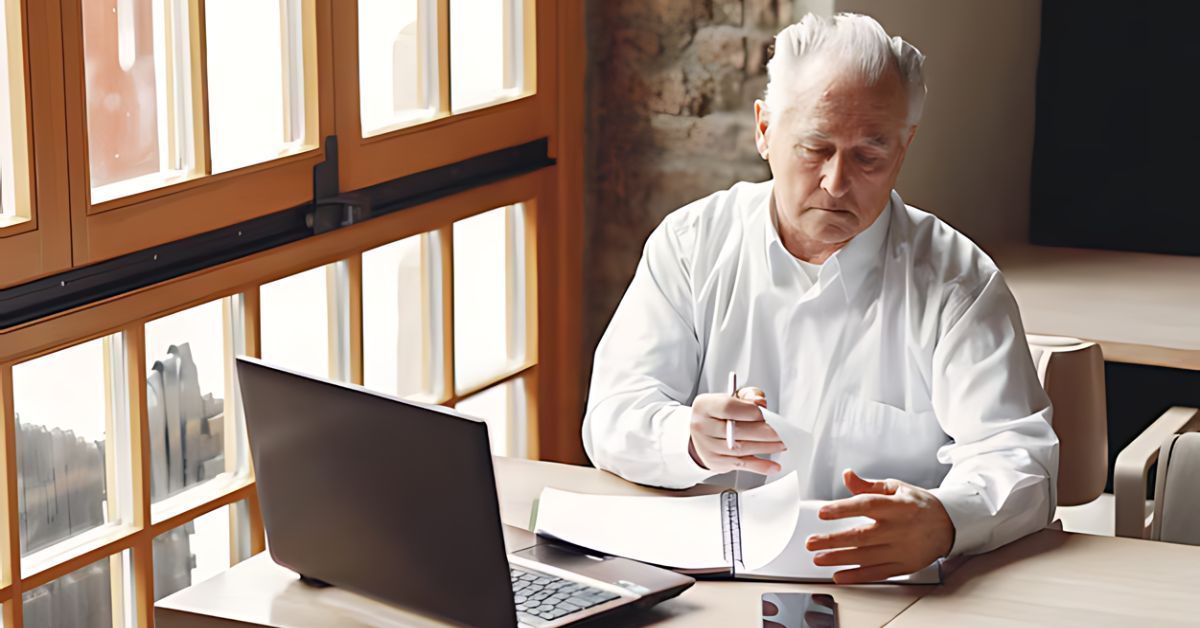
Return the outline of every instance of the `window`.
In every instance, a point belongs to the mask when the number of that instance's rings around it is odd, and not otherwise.
[[[133,625],[132,618],[125,613],[131,599],[132,586],[129,551],[97,560],[97,561],[22,594],[23,620],[27,626],[102,627]]]
[[[0,228],[30,219],[30,199],[28,161],[28,142],[25,112],[25,80],[23,68],[23,52],[20,3],[14,0],[5,0],[0,7]]]
[[[518,0],[450,0],[451,98],[454,112],[466,111],[512,98],[520,94],[522,88],[523,70],[523,3]]]
[[[262,358],[270,362],[316,376],[345,378],[345,370],[339,358],[339,314],[335,311],[331,317],[330,285],[337,281],[338,267],[318,267],[264,285],[260,288],[262,315]]]
[[[358,21],[359,27],[358,47],[360,110],[363,136],[368,137],[432,118],[437,114],[439,93],[436,79],[438,75],[436,39],[436,2],[432,0],[358,0]]]
[[[362,253],[363,344],[364,386],[398,396],[433,401],[442,396],[446,383],[441,380],[441,334],[435,327],[435,321],[440,322],[441,300],[438,291],[440,272],[437,268],[436,234],[419,234]]]

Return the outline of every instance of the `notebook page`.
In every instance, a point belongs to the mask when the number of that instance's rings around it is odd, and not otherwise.
[[[737,571],[758,569],[768,564],[784,550],[794,535],[799,513],[797,505],[800,501],[799,477],[793,472],[783,477],[760,487],[740,492],[739,498],[740,522],[741,529],[743,565],[737,566]]]
[[[729,565],[723,554],[720,500],[719,494],[690,497],[597,495],[576,493],[553,488],[545,488],[540,497],[537,514],[536,532],[603,553],[621,556],[661,566],[680,569],[728,569]]]
[[[805,543],[808,536],[814,534],[824,534],[847,529],[870,523],[870,519],[863,517],[852,517],[835,520],[823,520],[818,517],[819,508],[826,502],[819,500],[797,500],[796,505],[795,524],[791,538],[777,555],[761,566],[753,567],[747,562],[747,569],[737,575],[762,578],[829,581],[835,571],[846,569],[846,566],[832,567],[817,566],[813,564],[813,553],[805,548]]]

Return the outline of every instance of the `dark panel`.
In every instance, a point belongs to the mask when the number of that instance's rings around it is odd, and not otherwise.
[[[1105,369],[1108,410],[1108,434],[1110,453],[1110,479],[1105,491],[1112,492],[1111,470],[1117,454],[1151,423],[1172,406],[1200,407],[1200,372],[1148,366],[1114,363],[1108,362]],[[1153,483],[1153,472],[1150,477]]]
[[[1031,240],[1037,244],[1194,255],[1200,255],[1200,204],[1195,185],[1200,159],[1200,130],[1190,84],[1200,63],[1200,48],[1194,44],[1195,5],[1160,0],[1140,3],[1057,0],[1044,2],[1038,75],[1035,145],[1031,189]]]

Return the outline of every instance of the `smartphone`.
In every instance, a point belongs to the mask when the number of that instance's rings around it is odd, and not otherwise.
[[[762,608],[762,624],[764,628],[837,628],[837,617],[836,604],[831,594],[788,593],[764,593],[761,598]]]

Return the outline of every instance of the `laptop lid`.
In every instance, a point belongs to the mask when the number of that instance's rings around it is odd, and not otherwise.
[[[237,368],[262,512],[272,559],[304,576],[460,623],[480,626],[515,625],[515,615],[486,425],[445,408],[404,401],[353,385],[336,383],[271,366],[257,359],[238,357]]]

